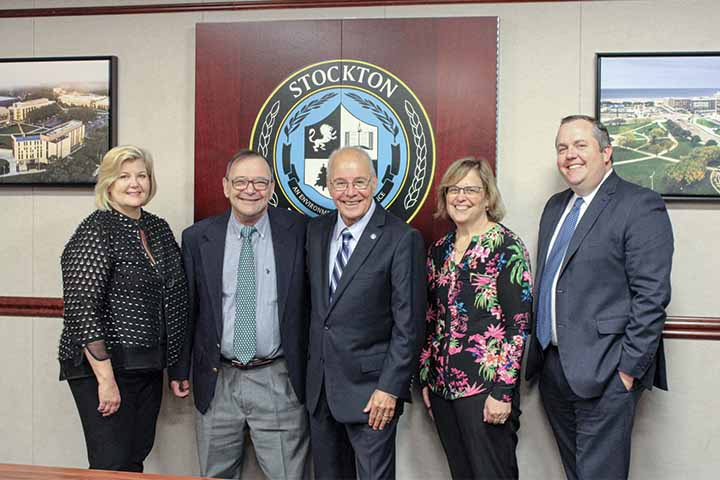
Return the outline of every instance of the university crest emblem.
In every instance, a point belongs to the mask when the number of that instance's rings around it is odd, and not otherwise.
[[[280,207],[291,208],[310,216],[324,214],[334,208],[327,186],[328,181],[327,162],[331,153],[340,147],[353,146],[364,149],[372,159],[378,178],[378,186],[374,196],[385,208],[409,222],[422,205],[430,189],[435,167],[435,147],[433,131],[425,110],[413,92],[398,78],[386,70],[365,62],[344,59],[327,61],[308,66],[292,74],[273,91],[257,115],[251,134],[250,145],[273,164],[277,188],[271,203]]]

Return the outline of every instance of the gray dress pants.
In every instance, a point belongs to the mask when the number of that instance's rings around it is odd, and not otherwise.
[[[242,370],[224,364],[219,372],[214,398],[208,411],[204,414],[197,413],[197,433],[199,460],[202,476],[218,478],[239,479],[242,468],[245,435],[248,430],[255,450],[259,466],[268,479],[307,479],[307,461],[309,449],[309,432],[306,408],[299,402],[291,385],[285,359],[281,358],[268,365]]]

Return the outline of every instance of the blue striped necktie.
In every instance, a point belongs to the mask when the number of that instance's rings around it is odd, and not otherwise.
[[[560,267],[577,224],[581,207],[584,201],[582,197],[578,197],[575,201],[572,208],[566,217],[562,224],[546,262],[539,285],[539,292],[536,335],[543,349],[550,344],[552,333],[552,295],[554,294],[553,281]]]
[[[249,362],[255,355],[256,351],[256,278],[254,253],[252,243],[252,235],[258,230],[253,226],[243,226],[241,230],[242,241],[237,273],[237,282],[235,296],[235,319],[233,343],[233,352],[238,361],[244,364]]]
[[[334,293],[340,281],[344,269],[350,257],[349,244],[350,241],[353,237],[351,232],[346,227],[342,233],[341,247],[339,248],[335,259],[332,273],[329,284],[329,297],[330,303],[332,303]]]

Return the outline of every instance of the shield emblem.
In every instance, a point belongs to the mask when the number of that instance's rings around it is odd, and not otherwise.
[[[372,125],[364,122],[356,117],[341,105],[340,108],[341,130],[341,147],[358,147],[364,149],[372,161],[376,174],[378,170],[378,127]]]
[[[368,153],[377,171],[377,127],[366,123],[354,116],[341,104],[331,113],[319,122],[305,127],[305,143],[304,147],[305,155],[304,182],[326,198],[331,198],[327,187],[327,167],[328,159],[331,153],[341,147],[352,146],[362,148]]]

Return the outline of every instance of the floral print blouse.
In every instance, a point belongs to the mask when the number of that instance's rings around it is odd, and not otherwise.
[[[528,253],[522,241],[502,224],[496,224],[483,234],[473,237],[460,263],[454,263],[455,232],[450,232],[430,247],[427,260],[428,290],[428,307],[426,315],[426,338],[420,359],[420,382],[438,395],[449,400],[485,393],[500,401],[510,402],[520,377],[521,361],[528,332],[532,303],[530,263]]]

